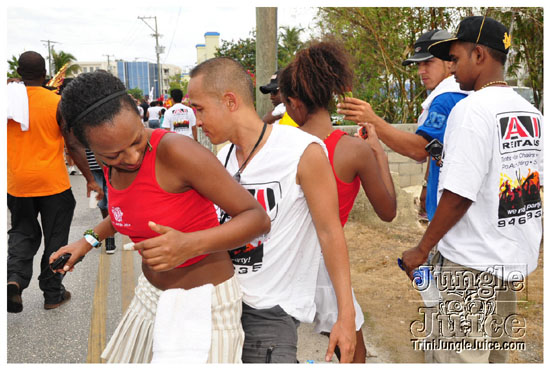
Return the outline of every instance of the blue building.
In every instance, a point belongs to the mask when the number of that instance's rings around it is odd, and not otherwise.
[[[152,86],[154,88],[154,94],[149,98],[154,99],[159,98],[159,86],[158,69],[157,64],[139,61],[131,62],[118,60],[117,63],[117,69],[118,77],[125,85],[129,89],[140,88],[144,95],[149,95]]]

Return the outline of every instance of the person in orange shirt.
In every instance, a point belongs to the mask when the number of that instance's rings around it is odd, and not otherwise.
[[[97,191],[101,197],[103,193],[93,178],[82,151],[78,150],[76,139],[62,130],[61,117],[57,110],[60,96],[43,87],[46,75],[45,60],[39,53],[28,51],[20,55],[18,71],[25,86],[28,99],[28,127],[12,119],[7,119],[7,202],[11,217],[11,226],[8,235],[7,282],[8,312],[17,313],[23,310],[21,294],[28,286],[32,277],[33,259],[40,246],[43,232],[45,246],[40,265],[39,286],[44,293],[44,309],[54,309],[69,300],[71,295],[62,284],[63,275],[53,273],[49,266],[49,256],[68,242],[69,231],[76,202],[72,193],[69,177],[63,156],[64,144],[68,147],[69,153],[87,180],[88,197],[91,190]],[[40,213],[41,223],[37,219]]]

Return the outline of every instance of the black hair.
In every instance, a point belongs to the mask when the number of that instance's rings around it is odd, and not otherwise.
[[[58,91],[59,95],[61,95],[64,90],[68,85],[70,83],[75,79],[71,77],[67,78],[64,78],[62,83]]]
[[[507,58],[507,54],[501,51],[485,46],[486,47],[485,48],[490,56],[496,61],[500,63],[500,64],[504,66],[506,62]],[[485,45],[482,45],[480,46],[484,46]]]
[[[488,46],[481,44],[477,44],[470,42],[462,41],[458,41],[456,42],[461,43],[464,45],[468,45],[470,55],[476,47],[477,46],[479,46],[483,48],[491,57],[492,58],[503,66],[505,65],[507,58],[507,54],[498,50],[492,48]]]
[[[61,101],[61,112],[65,122],[65,130],[72,130],[75,136],[85,147],[89,147],[86,135],[86,131],[88,128],[100,126],[110,121],[124,108],[134,111],[139,116],[136,104],[128,94],[123,94],[102,104],[79,119],[80,114],[95,103],[108,96],[122,91],[126,91],[124,84],[116,77],[105,71],[99,70],[93,72],[81,74],[73,80],[66,87],[63,91]]]
[[[21,76],[23,80],[36,80],[41,78],[45,78],[46,74],[45,61],[43,57],[39,53],[32,51],[28,51],[21,54],[18,60],[18,66],[17,71]]]
[[[181,89],[174,89],[170,91],[170,94],[175,103],[181,103],[181,102],[183,98],[183,93]]]

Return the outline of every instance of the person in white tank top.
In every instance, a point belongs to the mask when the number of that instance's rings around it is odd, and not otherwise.
[[[337,296],[339,317],[333,328],[325,358],[330,362],[336,345],[340,348],[343,362],[350,362],[353,357],[355,342],[355,312],[352,299],[348,253],[343,231],[338,216],[336,184],[324,145],[320,139],[292,127],[265,125],[254,109],[252,81],[239,63],[228,58],[215,58],[202,63],[192,71],[188,91],[191,103],[197,113],[197,124],[213,144],[230,143],[217,155],[232,175],[263,205],[271,219],[271,233],[230,252],[236,272],[244,294],[242,323],[245,334],[242,362],[296,362],[298,321],[312,322],[315,314],[314,300],[317,274],[322,249]],[[233,211],[220,209],[221,222],[226,222]]]

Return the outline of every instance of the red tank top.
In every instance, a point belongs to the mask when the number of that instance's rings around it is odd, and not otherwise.
[[[342,227],[346,224],[350,212],[354,204],[355,199],[358,193],[360,185],[360,179],[358,174],[351,183],[344,182],[338,178],[334,169],[334,153],[336,145],[342,136],[346,135],[345,131],[338,130],[334,130],[324,141],[327,149],[330,163],[332,167],[337,186],[339,207],[339,214]]]
[[[218,219],[213,203],[193,189],[182,193],[170,193],[162,189],[156,182],[155,163],[158,144],[167,131],[162,129],[155,129],[152,134],[150,142],[153,150],[146,152],[142,164],[136,177],[130,185],[125,190],[117,190],[111,187],[108,168],[103,168],[108,188],[108,208],[112,223],[115,229],[122,234],[129,236],[132,241],[136,243],[160,235],[149,228],[148,221],[152,221],[158,224],[168,226],[183,232],[191,232],[211,228],[219,225]],[[207,255],[201,255],[188,260],[178,267],[183,267],[191,265],[204,259]]]

